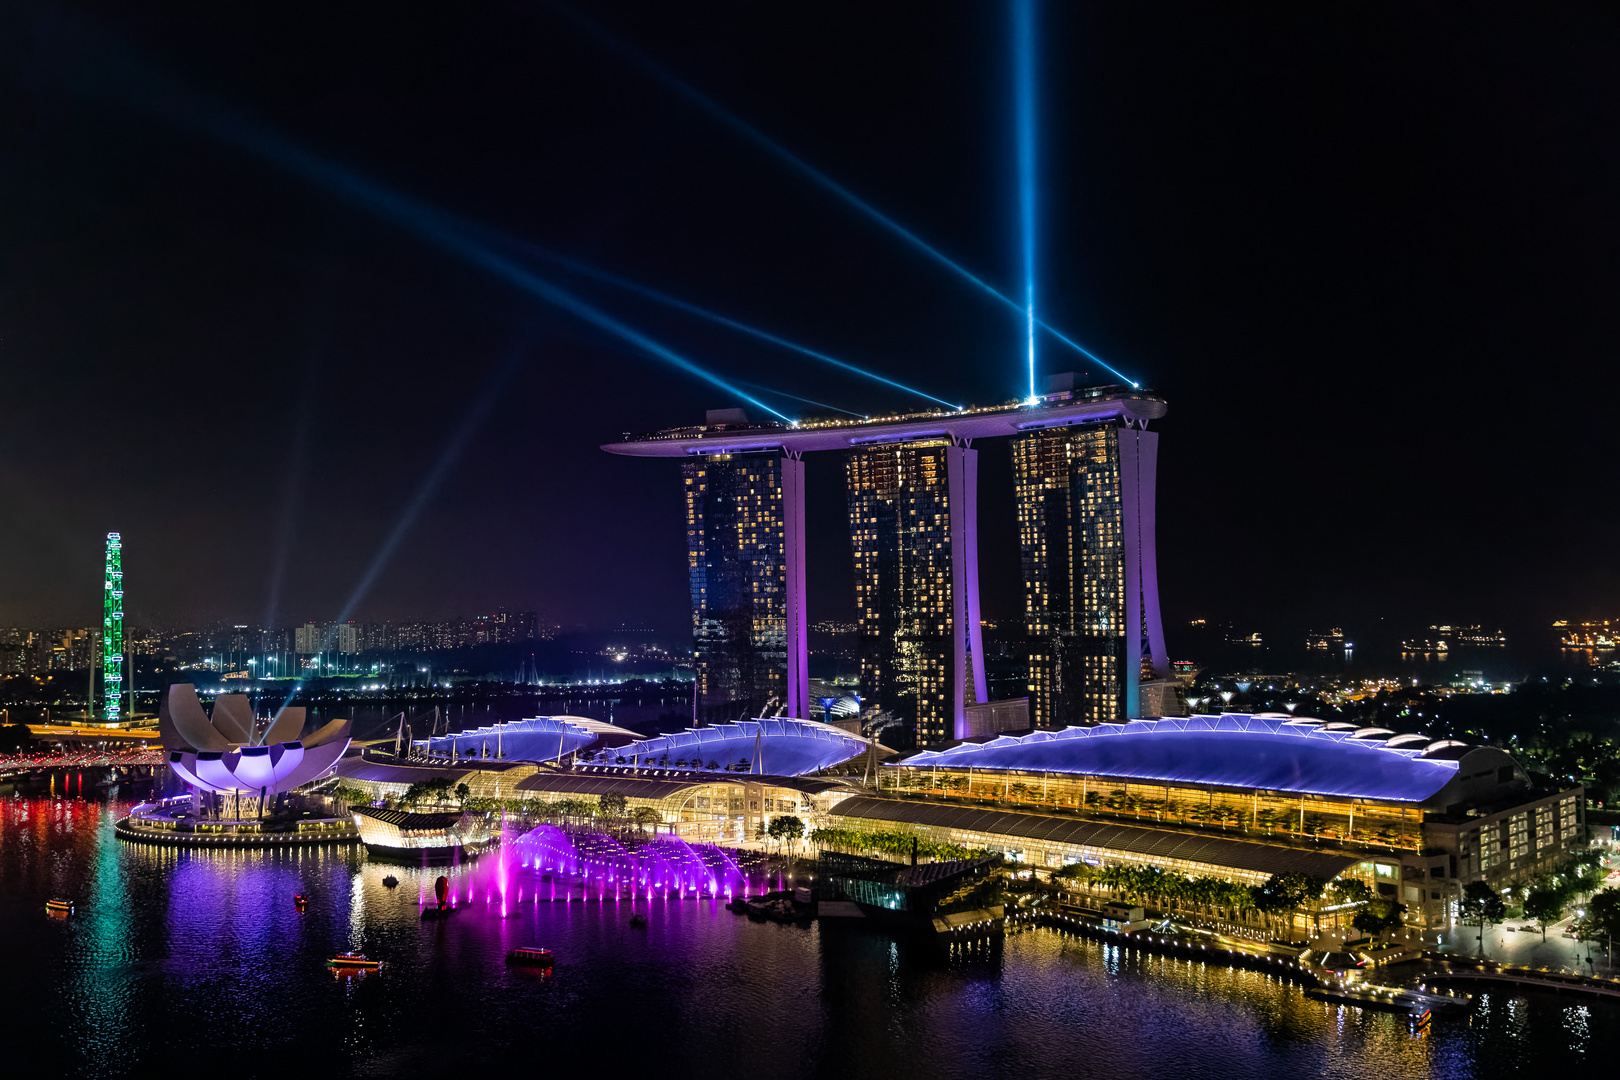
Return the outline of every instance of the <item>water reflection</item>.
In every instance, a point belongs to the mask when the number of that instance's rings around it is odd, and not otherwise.
[[[575,1062],[591,1046],[605,1068],[625,1054],[666,1076],[867,1077],[904,1075],[973,1076],[1227,1077],[1327,1075],[1346,1078],[1470,1077],[1591,1067],[1620,1043],[1620,1017],[1608,1006],[1487,994],[1471,1019],[1438,1019],[1431,1034],[1414,1038],[1401,1017],[1330,1006],[1273,975],[1152,954],[1041,928],[940,954],[856,919],[805,928],[752,922],[724,910],[722,898],[642,894],[635,907],[651,916],[644,930],[629,926],[630,901],[602,894],[556,902],[532,872],[491,861],[447,869],[374,864],[353,848],[193,852],[123,843],[110,830],[122,806],[75,798],[0,799],[0,920],[16,998],[7,1018],[54,1060],[53,1072],[97,1076],[218,1067],[224,1045],[249,1075],[281,1071],[394,1076]],[[334,978],[325,958],[351,948],[388,961],[381,975]],[[505,950],[537,942],[557,952],[552,977],[504,965]],[[451,879],[457,914],[433,923],[419,918],[441,872]],[[69,895],[79,906],[65,921],[48,920],[42,906],[50,895]],[[296,892],[311,897],[307,911],[293,907]]]

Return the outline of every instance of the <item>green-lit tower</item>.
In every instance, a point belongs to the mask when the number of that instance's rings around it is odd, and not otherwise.
[[[124,678],[123,588],[121,562],[121,541],[119,533],[113,532],[107,535],[104,587],[104,614],[102,640],[103,695],[103,720],[107,723],[118,723],[121,719],[121,700]]]

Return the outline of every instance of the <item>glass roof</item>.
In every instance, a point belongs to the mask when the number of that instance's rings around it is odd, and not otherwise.
[[[863,740],[844,730],[821,722],[784,718],[766,718],[709,726],[651,738],[610,751],[614,758],[623,757],[626,763],[648,765],[666,760],[669,765],[685,760],[700,764],[712,760],[722,767],[747,761],[752,772],[792,776],[819,771],[850,759],[866,749]]]
[[[1349,730],[1327,730],[1319,720],[1228,713],[1190,717],[1132,720],[1126,723],[998,736],[991,740],[963,742],[940,751],[922,750],[890,764],[1071,773],[1152,782],[1181,783],[1418,803],[1428,800],[1457,775],[1464,744],[1403,735],[1358,734]]]

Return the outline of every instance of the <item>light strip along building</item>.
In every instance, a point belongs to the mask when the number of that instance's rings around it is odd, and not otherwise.
[[[915,745],[968,736],[988,714],[979,613],[976,439],[1013,437],[1017,462],[1028,618],[1042,645],[1033,655],[1030,683],[1044,725],[1175,711],[1160,695],[1143,700],[1143,656],[1149,685],[1162,688],[1169,669],[1159,614],[1152,530],[1157,439],[1145,427],[1168,407],[1150,392],[1114,387],[1074,388],[1072,376],[1059,376],[1036,402],[836,422],[749,423],[739,409],[711,412],[702,427],[674,428],[606,445],[608,453],[683,460],[687,486],[699,716],[772,695],[768,676],[736,690],[768,663],[782,674],[781,707],[789,717],[809,718],[807,627],[805,612],[803,456],[818,451],[844,452],[862,648],[863,690],[868,700],[903,720]],[[752,621],[743,619],[740,603],[719,603],[709,577],[732,560],[756,576],[746,579]],[[720,498],[731,508],[770,490],[768,477],[780,475],[779,504],[750,503],[758,531],[715,525]],[[775,659],[775,639],[757,630],[781,611],[783,656]],[[1078,490],[1081,495],[1060,507],[1056,492]],[[780,560],[773,538],[780,521]],[[710,485],[698,494],[695,478]]]

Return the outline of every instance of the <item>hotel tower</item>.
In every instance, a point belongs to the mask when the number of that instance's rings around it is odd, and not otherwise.
[[[1149,392],[1117,387],[1074,388],[1072,376],[1059,376],[1034,403],[842,421],[752,423],[738,410],[712,410],[703,426],[669,429],[604,446],[615,455],[679,458],[684,480],[698,720],[729,720],[767,710],[810,719],[804,552],[804,454],[835,450],[844,456],[848,517],[855,572],[863,700],[897,720],[915,744],[937,743],[1012,726],[1057,727],[1177,711],[1158,606],[1153,514],[1157,440],[1147,423],[1166,414],[1165,402]],[[1012,438],[1030,664],[1028,701],[987,702],[979,601],[977,535],[977,439]]]

